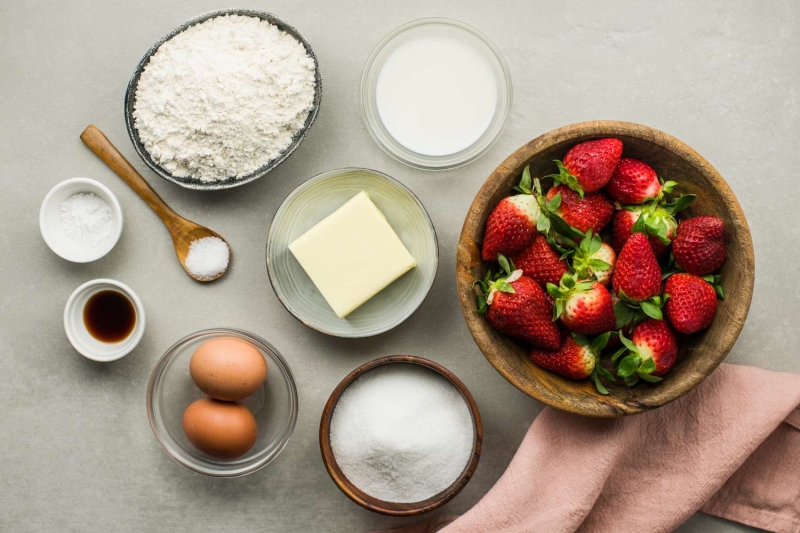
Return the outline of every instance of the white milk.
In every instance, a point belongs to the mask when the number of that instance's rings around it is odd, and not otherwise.
[[[376,103],[381,120],[392,137],[407,148],[422,155],[441,156],[456,153],[468,147],[480,138],[492,121],[497,103],[497,83],[490,64],[482,53],[470,42],[454,36],[423,36],[416,37],[397,48],[385,61],[377,81]]]

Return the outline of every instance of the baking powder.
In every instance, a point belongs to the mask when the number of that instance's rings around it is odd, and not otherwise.
[[[422,501],[448,488],[463,471],[470,459],[473,443],[473,422],[466,402],[454,386],[434,371],[411,364],[390,364],[367,372],[351,384],[340,397],[332,417],[330,435],[332,449],[336,460],[346,477],[365,493],[384,501],[408,503]]]
[[[198,178],[206,183],[249,174],[276,158],[290,145],[294,135],[303,127],[314,101],[316,73],[314,63],[301,43],[275,26],[256,17],[226,15],[213,18],[190,27],[162,44],[146,66],[138,82],[133,115],[135,127],[146,149],[154,161],[174,176]]]
[[[60,218],[61,226],[66,235],[78,245],[83,248],[92,248],[97,246],[110,235],[113,224],[111,209],[107,203],[94,193],[76,193],[60,203]]]

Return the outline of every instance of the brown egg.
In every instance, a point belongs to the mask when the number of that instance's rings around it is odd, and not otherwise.
[[[197,386],[206,394],[216,399],[227,401],[238,401],[254,393],[263,383],[267,374],[267,365],[263,354],[249,342],[231,337],[221,337],[206,341],[198,347],[190,361],[190,373]]]
[[[257,427],[255,418],[248,408],[238,403],[224,402],[208,398],[201,398],[191,404],[186,410],[183,417],[183,429],[190,442],[200,450],[214,457],[221,459],[233,459],[241,456],[251,449],[257,437]]]

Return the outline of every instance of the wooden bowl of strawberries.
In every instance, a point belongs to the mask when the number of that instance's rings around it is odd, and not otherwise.
[[[745,322],[753,293],[755,261],[748,225],[736,197],[719,173],[699,154],[679,140],[647,126],[617,121],[594,121],[565,126],[534,139],[503,161],[481,187],[467,214],[457,249],[457,283],[463,314],[476,343],[490,363],[515,387],[545,404],[581,415],[606,418],[634,414],[664,405],[694,388],[719,365],[732,347]]]

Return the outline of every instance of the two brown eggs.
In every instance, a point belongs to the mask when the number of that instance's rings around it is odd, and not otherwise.
[[[196,400],[184,412],[182,424],[187,438],[196,448],[215,458],[230,460],[246,454],[254,445],[257,435],[257,425],[254,416],[246,406],[238,402],[255,393],[263,384],[267,375],[267,365],[264,357],[258,349],[246,341],[229,337],[222,337],[206,341],[197,348],[190,361],[190,375],[200,390],[209,397]]]

